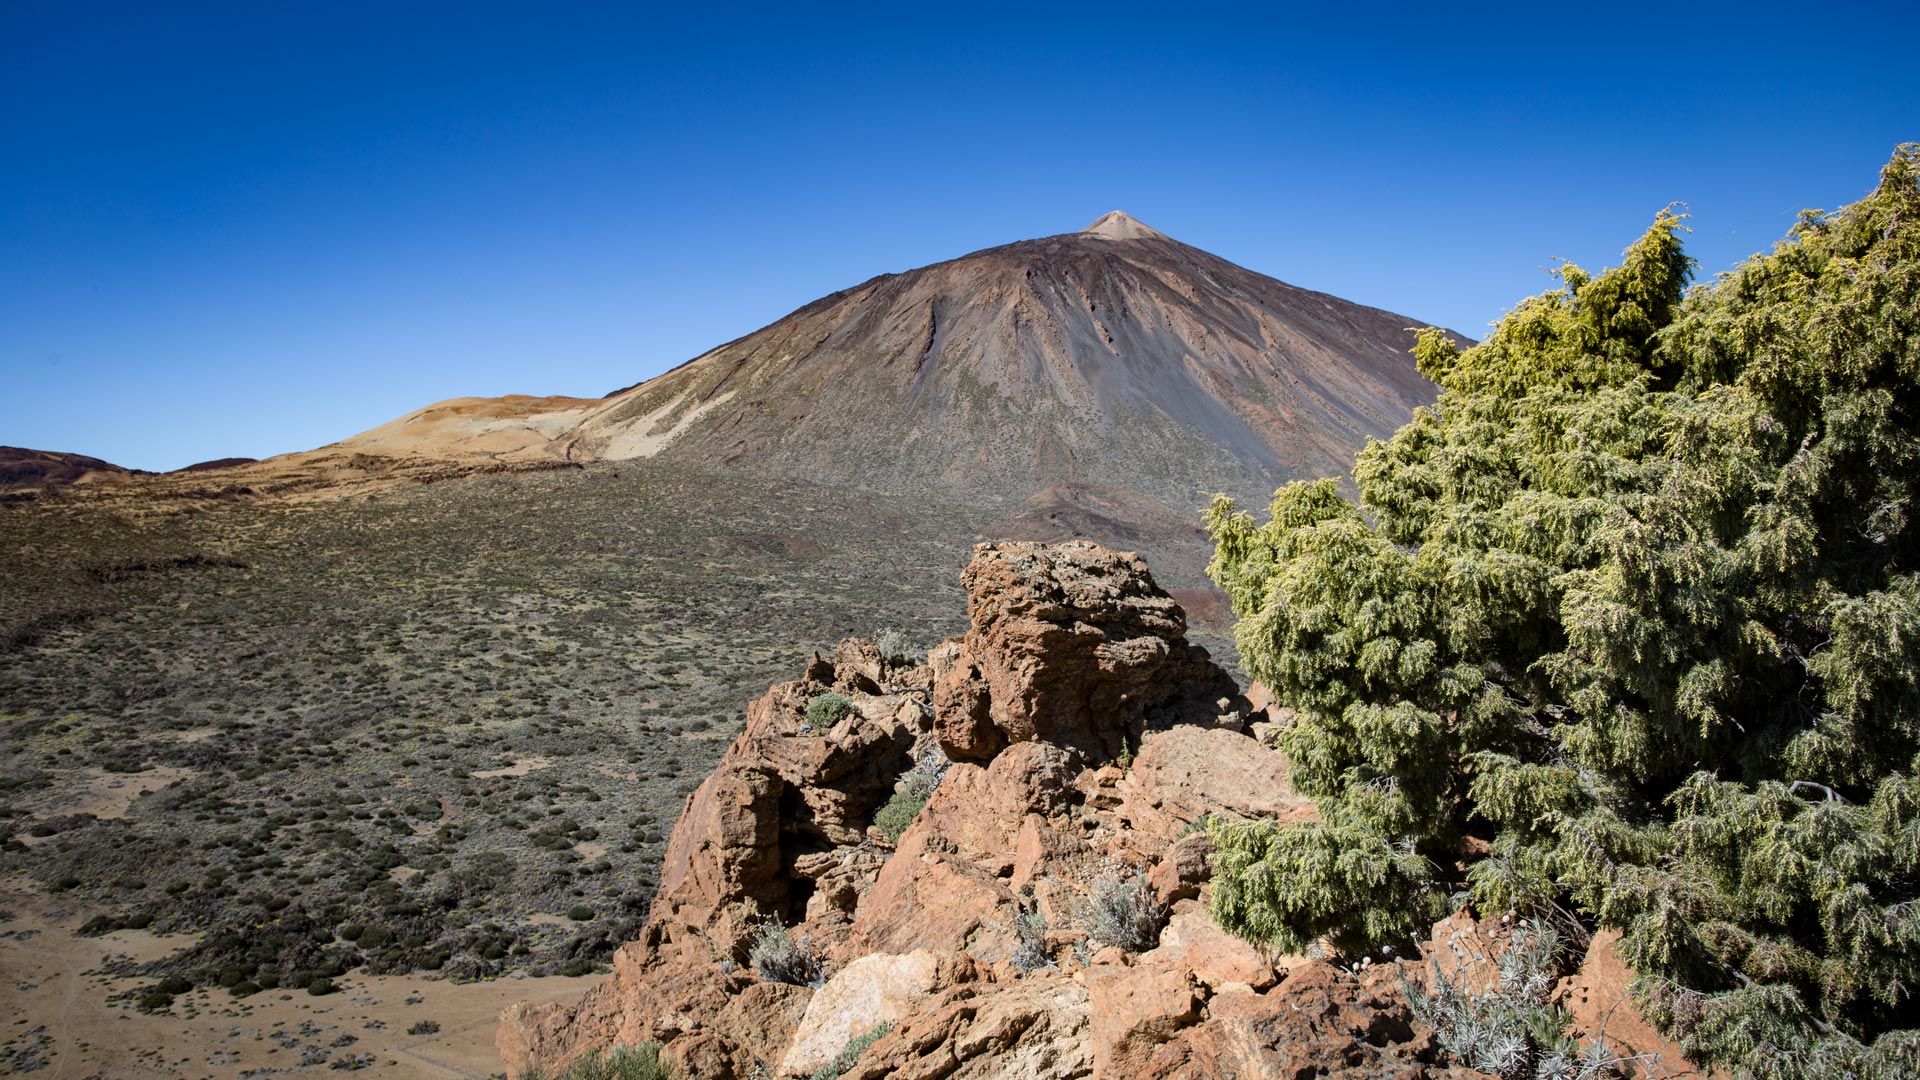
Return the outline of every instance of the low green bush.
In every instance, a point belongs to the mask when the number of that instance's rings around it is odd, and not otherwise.
[[[805,716],[806,722],[816,730],[831,727],[853,711],[851,702],[845,697],[836,693],[824,693],[811,698],[806,707]]]
[[[891,841],[897,841],[928,801],[938,782],[937,778],[921,773],[915,773],[910,775],[875,815],[873,823]]]

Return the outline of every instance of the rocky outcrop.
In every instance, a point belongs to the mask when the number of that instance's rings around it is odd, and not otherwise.
[[[762,923],[801,924],[816,947],[844,934],[858,898],[870,889],[885,857],[865,844],[865,829],[898,780],[933,743],[926,690],[927,668],[888,662],[870,643],[848,641],[831,657],[815,657],[800,680],[777,684],[748,707],[748,723],[711,775],[690,795],[668,844],[659,887],[642,937],[615,953],[613,975],[576,1005],[519,1005],[506,1012],[496,1043],[512,1072],[534,1061],[557,1066],[596,1046],[662,1040],[701,1059],[698,1075],[731,1076],[735,1058],[776,1060],[811,995],[805,988],[766,983],[746,972],[748,942]],[[806,718],[807,703],[827,692],[847,697],[852,709],[830,727],[815,729]]]
[[[954,760],[986,761],[1011,744],[1036,740],[1079,752],[1087,762],[1097,765],[1129,751],[1147,729],[1241,717],[1230,711],[1238,689],[1200,648],[1185,643],[1185,613],[1153,580],[1137,554],[1113,552],[1083,540],[1054,545],[1020,542],[979,545],[962,578],[969,596],[970,628],[933,691],[940,747]]]
[[[596,1046],[656,1040],[684,1078],[810,1077],[856,1039],[887,1027],[842,1075],[852,1079],[1458,1077],[1408,1006],[1402,978],[1425,979],[1431,963],[1461,986],[1490,976],[1509,935],[1462,913],[1436,926],[1432,941],[1404,962],[1343,967],[1325,959],[1277,956],[1223,932],[1206,913],[1210,817],[1308,819],[1314,807],[1291,790],[1285,760],[1259,738],[1287,720],[1278,708],[1255,708],[1183,633],[1183,614],[1136,557],[1083,543],[980,545],[965,575],[972,626],[912,669],[885,661],[874,647],[852,640],[751,705],[745,730],[685,806],[643,937],[617,953],[613,975],[574,1006],[517,1006],[504,1017],[498,1042],[511,1076],[534,1062],[554,1069]],[[820,964],[812,987],[773,982],[754,971],[749,943],[769,921],[786,924]],[[1560,995],[1584,1026],[1609,1021],[1619,998],[1609,953],[1599,946]],[[875,811],[913,778],[938,782],[896,842],[872,825]],[[807,703],[827,691],[845,695],[853,709],[822,730],[807,723]]]

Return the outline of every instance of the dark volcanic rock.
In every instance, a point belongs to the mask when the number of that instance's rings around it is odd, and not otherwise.
[[[258,459],[247,457],[228,457],[192,464],[172,471],[178,473],[189,473],[217,471],[256,463]]]

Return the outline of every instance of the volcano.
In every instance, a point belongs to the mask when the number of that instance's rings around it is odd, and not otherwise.
[[[285,463],[353,472],[470,460],[503,469],[646,458],[885,491],[943,496],[1018,513],[1022,506],[1147,499],[1183,518],[1218,490],[1259,501],[1289,479],[1345,475],[1366,439],[1387,436],[1436,393],[1409,356],[1417,320],[1286,284],[1171,238],[1117,210],[1077,232],[1012,243],[906,272],[882,275],[822,299],[647,381],[596,399],[521,396],[451,399]]]

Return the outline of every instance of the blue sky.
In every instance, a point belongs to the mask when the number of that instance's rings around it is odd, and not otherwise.
[[[521,392],[596,395],[643,379],[857,281],[1020,238],[1074,230],[1113,208],[1257,271],[1476,335],[1518,299],[1552,285],[1541,269],[1564,257],[1594,268],[1610,263],[1663,205],[1684,200],[1693,214],[1690,248],[1708,275],[1772,244],[1805,206],[1833,207],[1863,195],[1896,143],[1920,139],[1920,86],[1911,61],[1920,5],[1709,6],[1225,5],[704,6],[667,15],[630,5],[92,4],[5,0],[0,28],[0,443],[79,452],[150,469],[313,448],[443,397]]]

